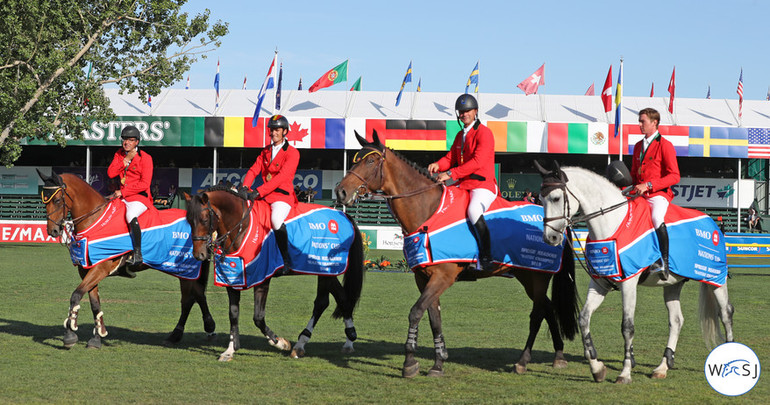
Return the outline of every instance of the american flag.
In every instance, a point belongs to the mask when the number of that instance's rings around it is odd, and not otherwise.
[[[742,112],[743,92],[742,71],[742,67],[741,70],[737,89],[737,93],[739,96],[739,110],[738,117],[741,118],[742,116]]]
[[[770,158],[770,129],[766,128],[748,128],[748,158]]]

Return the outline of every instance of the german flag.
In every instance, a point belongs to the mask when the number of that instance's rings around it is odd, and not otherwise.
[[[395,150],[447,150],[447,121],[443,120],[378,120],[368,119],[366,122],[366,133],[368,141],[372,141],[372,136],[373,130],[377,131],[380,140],[387,146]]]

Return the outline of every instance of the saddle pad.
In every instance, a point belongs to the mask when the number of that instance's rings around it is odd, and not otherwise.
[[[543,241],[543,210],[541,206],[524,202],[511,202],[498,197],[484,215],[491,235],[491,252],[494,261],[505,266],[556,273],[560,269],[563,246],[551,246]],[[466,217],[467,206],[470,200],[468,192],[454,187],[445,187],[441,202],[435,213],[416,231],[404,237],[404,253],[408,264],[412,269],[444,262],[476,262],[479,256],[478,245],[472,233],[470,224]]]
[[[149,209],[137,218],[142,230],[141,246],[144,263],[153,268],[181,278],[196,279],[200,276],[201,262],[195,259],[192,254],[191,228],[185,217],[186,211],[179,209],[170,209],[161,211]],[[88,228],[74,236],[70,248],[70,255],[74,265],[79,265],[87,269],[93,267],[106,260],[114,258],[134,250],[125,219],[125,206],[120,200],[112,200],[98,220]]]

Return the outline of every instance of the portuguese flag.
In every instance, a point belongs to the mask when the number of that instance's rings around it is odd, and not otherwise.
[[[329,87],[333,85],[347,80],[347,66],[348,60],[330,70],[323,75],[310,87],[308,91],[312,93],[313,92],[323,88]]]

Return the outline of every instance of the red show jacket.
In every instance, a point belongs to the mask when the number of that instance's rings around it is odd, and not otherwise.
[[[487,189],[494,193],[498,193],[498,189],[495,176],[494,165],[495,156],[494,147],[494,136],[489,128],[477,121],[468,132],[463,143],[462,129],[456,135],[450,151],[443,157],[436,162],[441,172],[451,169],[451,179],[458,181],[455,185],[462,189],[469,190],[479,188]]]
[[[636,143],[634,147],[632,167],[631,172],[632,180],[634,185],[650,182],[652,183],[652,190],[644,197],[650,197],[658,195],[664,195],[670,202],[674,196],[671,187],[679,182],[680,178],[680,173],[676,157],[676,152],[672,143],[658,134],[656,138],[650,143],[646,152],[644,152],[643,143],[643,139]]]
[[[147,153],[139,150],[128,166],[125,166],[123,161],[127,153],[121,148],[115,154],[113,160],[108,168],[108,176],[111,178],[120,177],[120,190],[122,194],[122,198],[128,201],[139,201],[149,208],[153,206],[150,189],[154,170],[152,157]]]
[[[299,151],[285,142],[283,146],[271,161],[272,145],[264,148],[244,177],[243,184],[251,190],[254,181],[257,175],[261,174],[263,184],[256,188],[262,198],[268,203],[279,201],[285,202],[292,206],[296,205],[298,201],[294,189],[293,181],[295,176],[299,161]]]

